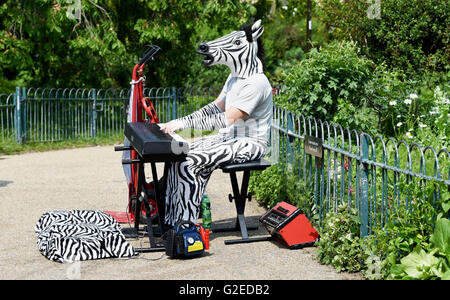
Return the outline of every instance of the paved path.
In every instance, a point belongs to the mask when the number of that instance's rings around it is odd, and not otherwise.
[[[112,146],[60,150],[0,157],[0,279],[194,279],[334,279],[360,279],[359,274],[337,273],[332,267],[320,265],[315,259],[317,248],[307,248],[299,250],[289,250],[273,242],[265,242],[225,246],[223,241],[231,236],[237,237],[237,233],[216,233],[211,236],[210,250],[203,257],[187,260],[170,260],[163,252],[142,254],[134,259],[107,259],[64,264],[49,261],[37,251],[34,226],[44,212],[50,210],[79,209],[93,209],[125,211],[127,202],[127,189],[121,163],[121,153],[113,151]],[[207,193],[211,199],[213,221],[231,222],[235,216],[234,205],[227,200],[227,196],[231,191],[228,175],[218,170],[213,173],[207,188]],[[247,204],[246,214],[254,224],[265,209],[257,205],[256,200]],[[148,239],[138,241],[131,241],[135,247],[148,246]],[[251,230],[252,235],[266,235],[265,229],[255,232]]]

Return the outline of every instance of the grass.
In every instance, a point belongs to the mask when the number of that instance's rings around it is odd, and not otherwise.
[[[78,148],[92,146],[97,146],[112,145],[118,143],[123,143],[123,135],[116,135],[112,136],[95,137],[87,138],[81,138],[63,141],[39,142],[32,142],[21,144],[14,142],[8,142],[10,143],[2,142],[0,144],[0,155],[12,155],[25,153],[30,152],[39,152],[55,150]]]
[[[31,152],[39,152],[55,150],[78,148],[93,146],[104,146],[118,144],[123,144],[124,138],[123,133],[110,136],[104,136],[74,139],[62,141],[40,142],[31,142],[19,144],[14,141],[8,142],[0,142],[0,155],[13,155]],[[218,131],[184,130],[177,133],[186,140],[212,134]]]

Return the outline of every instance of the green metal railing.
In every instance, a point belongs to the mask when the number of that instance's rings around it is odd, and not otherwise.
[[[0,141],[8,142],[12,142],[16,139],[15,134],[16,134],[15,127],[16,122],[15,118],[16,114],[15,115],[16,109],[16,98],[14,93],[9,95],[5,94],[0,94],[0,130],[1,128],[0,137]]]
[[[396,141],[391,138],[385,140],[380,136],[372,137],[365,133],[343,127],[338,124],[325,122],[314,118],[296,114],[275,106],[272,123],[270,156],[273,163],[284,162],[288,164],[286,170],[290,170],[314,192],[314,205],[321,223],[328,211],[337,211],[338,205],[345,204],[358,210],[361,218],[361,236],[372,235],[374,228],[383,228],[396,210],[401,206],[408,207],[411,203],[411,199],[401,191],[398,183],[403,182],[424,185],[438,182],[450,189],[450,154],[447,149],[435,150],[432,146],[423,147],[414,142],[409,145],[406,141]],[[322,157],[312,155],[305,152],[305,136],[310,136],[318,138],[322,141],[323,153]],[[433,204],[441,197],[441,190],[437,186],[433,193]]]
[[[20,144],[26,142],[38,142],[61,141],[86,137],[111,136],[123,133],[126,120],[125,114],[130,95],[130,89],[88,89],[20,88],[16,88],[16,93],[9,95],[0,94],[0,127],[1,133],[0,142],[10,142],[15,141]],[[177,117],[193,112],[217,97],[218,88],[180,88],[168,87],[166,88],[144,88],[144,97],[149,97],[153,102],[160,122],[166,122]]]
[[[344,203],[351,207],[358,209],[361,219],[361,232],[363,236],[371,234],[375,228],[383,228],[401,206],[408,206],[412,200],[399,188],[399,182],[416,183],[422,186],[439,182],[450,190],[450,152],[446,149],[436,150],[430,146],[423,147],[414,142],[409,144],[405,141],[396,141],[392,138],[384,139],[380,136],[373,137],[365,133],[343,127],[338,124],[321,121],[309,116],[297,115],[275,106],[271,128],[270,158],[274,164],[282,161],[288,164],[285,172],[291,172],[312,191],[315,211],[321,223],[328,211],[336,211],[339,205]],[[123,135],[126,118],[125,114],[130,94],[130,89],[69,89],[17,88],[15,93],[10,95],[0,95],[0,143],[59,141],[84,137]],[[218,88],[144,88],[144,95],[152,100],[161,123],[192,113],[215,99],[220,91]],[[323,154],[320,158],[305,152],[305,139],[308,136],[319,138],[323,145]],[[436,202],[442,195],[438,187],[432,194]]]

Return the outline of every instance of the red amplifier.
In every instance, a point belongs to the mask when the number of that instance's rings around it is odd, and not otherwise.
[[[319,237],[318,231],[316,231],[303,213],[302,210],[285,202],[279,202],[278,204],[262,216],[259,220],[261,222],[271,235],[274,238],[287,246],[291,249],[301,248],[307,246],[312,246]]]

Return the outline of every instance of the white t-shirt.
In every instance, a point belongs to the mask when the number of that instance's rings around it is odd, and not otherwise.
[[[239,137],[246,137],[255,139],[267,145],[268,143],[273,107],[272,88],[266,76],[262,73],[258,73],[246,78],[232,77],[230,74],[225,83],[221,93],[218,98],[225,103],[225,109],[231,106],[240,109],[249,115],[242,120],[240,120],[220,132]]]

